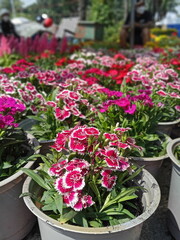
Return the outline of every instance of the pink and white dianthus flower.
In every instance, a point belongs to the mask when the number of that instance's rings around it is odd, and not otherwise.
[[[61,109],[57,107],[56,109],[55,107],[55,116],[58,120],[63,121],[68,118],[70,117],[71,113],[70,111],[67,111],[63,109]]]
[[[123,143],[119,141],[114,141],[116,142],[110,142],[110,146],[115,146],[119,148],[126,149],[131,147],[126,143]]]
[[[117,178],[117,176],[113,176],[111,175],[112,171],[108,170],[103,170],[101,173],[102,177],[103,175],[101,182],[102,186],[106,188],[108,190],[106,191],[111,191],[114,186],[115,186]]]
[[[62,179],[63,181],[63,185],[64,187],[69,189],[70,187],[74,191],[82,190],[84,188],[85,184],[85,180],[83,175],[80,169],[76,169],[69,172],[67,172],[63,175]]]
[[[57,178],[55,182],[55,188],[59,193],[63,195],[63,194],[73,191],[73,187],[69,187],[68,189],[68,187],[64,185],[63,179],[62,175],[61,177]]]
[[[126,128],[119,128],[119,127],[114,130],[117,131],[118,131],[123,133],[128,131],[132,129],[128,127]]]
[[[73,207],[74,210],[76,211],[80,211],[88,207],[92,206],[95,202],[93,201],[91,196],[89,195],[85,195],[83,196],[79,196],[79,200],[78,201]]]
[[[180,105],[176,105],[175,108],[179,113],[180,111]]]
[[[69,149],[73,151],[84,152],[87,146],[87,142],[86,139],[82,140],[80,140],[77,138],[70,137],[69,142]]]
[[[164,97],[168,96],[168,94],[162,90],[160,90],[156,92],[157,94]]]
[[[72,160],[65,166],[65,169],[68,171],[72,171],[76,169],[82,169],[80,170],[86,169],[88,170],[90,165],[86,160],[82,159],[80,159],[76,158]],[[84,171],[83,174],[84,176]]]
[[[48,171],[49,175],[52,176],[61,176],[63,172],[65,166],[68,162],[68,160],[66,159],[64,160],[63,160],[60,162],[53,164],[49,170]]]
[[[91,135],[96,136],[100,135],[100,133],[98,129],[93,127],[88,127],[84,128],[84,130],[87,135]]]
[[[86,131],[85,133],[84,128],[77,128],[79,129],[75,129],[72,133],[71,137],[74,138],[76,138],[80,140],[83,140],[87,138]]]
[[[112,141],[119,140],[118,136],[117,135],[112,133],[113,134],[107,133],[102,134],[104,135],[106,139],[108,139]]]

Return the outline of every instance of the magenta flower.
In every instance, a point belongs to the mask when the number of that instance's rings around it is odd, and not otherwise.
[[[180,105],[176,105],[175,108],[179,113],[180,111]]]
[[[75,130],[72,132],[72,138],[76,138],[80,140],[83,140],[87,138],[86,131],[85,133],[84,128],[79,128]]]
[[[136,105],[134,104],[130,105],[125,109],[125,111],[126,113],[134,115],[133,114],[135,113],[136,109]]]
[[[84,196],[79,198],[78,202],[73,206],[73,209],[76,211],[80,211],[84,209],[93,205],[94,203],[94,201],[93,201],[91,196],[89,195],[84,195]]]
[[[128,145],[128,144],[120,142],[121,141],[115,141],[117,142],[112,142],[111,141],[110,146],[117,146],[119,148],[126,149],[131,147]]]
[[[72,192],[68,192],[63,195],[63,201],[68,207],[72,207],[73,208],[76,203],[77,205],[77,203],[79,199],[79,192],[70,191]]]
[[[88,135],[98,136],[100,133],[98,129],[93,127],[88,127],[84,129],[85,133]]]
[[[118,131],[123,133],[129,130],[131,130],[131,128],[116,128],[115,131]]]
[[[85,185],[85,181],[84,177],[81,172],[82,171],[75,169],[77,170],[74,170],[70,172],[66,172],[62,178],[63,180],[63,185],[64,187],[70,189],[68,188],[73,189],[73,191],[81,190],[83,189]]]
[[[55,117],[61,121],[63,121],[68,118],[69,118],[71,114],[70,111],[67,111],[63,109],[57,108],[55,110]]]
[[[57,178],[55,183],[55,187],[58,192],[63,195],[63,194],[73,191],[73,187],[69,187],[69,188],[66,186],[64,186],[63,178],[61,177],[59,178]]]
[[[48,106],[55,107],[57,106],[56,102],[52,101],[47,101],[46,103]]]
[[[167,93],[162,90],[160,90],[156,92],[157,94],[164,97],[168,95]]]
[[[82,141],[76,138],[71,137],[69,140],[69,149],[73,151],[84,152],[87,146],[87,142],[86,141]]]
[[[88,162],[82,159],[78,159],[76,158],[72,160],[66,165],[65,169],[68,171],[72,171],[76,169],[82,169],[80,170],[87,169],[88,171],[90,164]]]
[[[111,149],[105,151],[105,155],[106,157],[105,159],[107,166],[112,168],[117,169],[119,168],[119,162],[118,158],[119,160],[118,152],[115,148],[111,148]]]
[[[78,92],[75,92],[69,91],[69,95],[68,93],[70,99],[77,101],[80,100],[81,96]]]
[[[106,136],[104,137],[112,141],[119,140],[118,136],[115,134],[105,133],[102,135]]]
[[[67,158],[66,160],[62,160],[62,161],[52,165],[52,166],[49,170],[48,172],[50,176],[61,176],[63,172],[63,170],[68,161]]]
[[[107,170],[103,170],[101,173],[102,177],[103,175],[101,182],[102,186],[106,188],[108,190],[106,191],[111,191],[114,186],[115,186],[117,178],[117,176],[112,176],[111,173],[112,171]]]

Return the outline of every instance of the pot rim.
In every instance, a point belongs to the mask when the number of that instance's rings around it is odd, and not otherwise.
[[[29,196],[24,196],[24,201],[26,205],[33,213],[35,215],[41,220],[44,222],[48,223],[50,226],[58,228],[62,230],[67,231],[85,234],[100,234],[115,233],[115,232],[127,230],[131,228],[141,224],[146,220],[154,213],[158,206],[160,201],[160,197],[161,195],[159,186],[157,182],[154,178],[147,170],[143,169],[142,172],[143,176],[149,181],[148,185],[152,184],[151,189],[153,189],[154,193],[153,193],[155,197],[154,200],[150,201],[149,203],[145,192],[146,205],[147,204],[145,211],[140,215],[134,219],[122,224],[111,226],[95,228],[87,227],[76,226],[68,224],[62,224],[46,215],[40,210],[39,210]],[[25,193],[29,192],[29,187],[32,180],[30,177],[27,177],[24,183],[23,188],[23,193]]]
[[[54,143],[55,141],[55,139],[51,139],[53,140],[40,140],[39,142],[40,144],[47,143],[52,143],[50,142]]]
[[[165,126],[172,125],[176,124],[180,122],[180,118],[177,119],[173,121],[165,122],[158,122],[158,125],[164,125]]]
[[[2,187],[11,182],[12,182],[17,179],[24,174],[22,170],[18,170],[18,171],[9,177],[1,181],[0,182],[0,187]],[[32,135],[28,133],[27,132],[27,137],[32,140],[34,141],[35,146],[38,146],[39,144],[36,138]],[[30,168],[34,163],[34,161],[31,161],[27,162],[24,166],[24,168]],[[38,150],[34,153],[38,153],[40,151]]]
[[[177,138],[172,140],[168,143],[167,148],[167,153],[169,157],[176,166],[180,167],[180,160],[176,159],[176,157],[174,155],[174,150],[177,145],[180,145],[180,138]]]

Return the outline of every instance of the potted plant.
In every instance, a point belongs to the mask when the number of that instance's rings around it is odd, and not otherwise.
[[[125,128],[129,128],[129,138],[126,140],[132,143],[130,144],[135,144],[131,138],[131,136],[134,138],[139,148],[135,148],[131,153],[131,155],[138,165],[143,166],[154,176],[157,176],[159,170],[164,159],[167,158],[166,150],[167,142],[169,141],[169,137],[161,133],[156,131],[157,126],[160,112],[158,106],[154,104],[152,98],[150,97],[151,91],[149,90],[139,89],[138,94],[136,93],[137,89],[128,93],[124,93],[119,91],[115,91],[105,88],[107,89],[101,89],[101,98],[104,101],[99,106],[99,112],[93,124],[104,131],[111,130],[111,126],[117,126],[118,124]]]
[[[169,208],[168,215],[168,227],[174,238],[177,240],[180,238],[180,221],[179,206],[179,202],[178,200],[180,196],[179,183],[180,185],[180,138],[178,138],[171,141],[170,141],[167,147],[167,151],[168,155],[172,162],[172,171],[171,178],[169,195],[168,204],[168,210]]]
[[[128,74],[128,78],[129,76],[133,82],[136,89],[143,88],[146,90],[151,90],[150,96],[155,104],[159,107],[159,113],[160,113],[159,117],[158,130],[170,136],[171,134],[172,128],[180,122],[180,114],[179,97],[180,99],[179,90],[179,85],[178,72],[171,68],[170,63],[160,63],[156,58],[148,56],[144,56],[137,58],[136,63],[137,63],[133,68]],[[128,89],[132,90],[131,85]]]
[[[27,169],[22,170],[32,178],[27,178],[23,187],[23,194],[25,202],[28,207],[38,218],[42,240],[53,239],[103,239],[108,238],[113,240],[120,238],[131,240],[139,239],[141,230],[142,224],[155,210],[159,204],[160,196],[160,192],[157,183],[147,171],[135,168],[128,159],[129,152],[132,148],[137,147],[126,143],[126,134],[121,127],[114,129],[113,133],[105,133],[101,132],[96,128],[84,125],[72,128],[58,133],[53,147],[53,153],[42,157],[44,162],[39,169],[35,171]]]
[[[23,239],[21,238],[25,237],[32,227],[35,222],[35,218],[31,213],[26,207],[23,201],[19,198],[24,180],[26,176],[21,170],[21,167],[31,168],[34,162],[29,160],[36,150],[35,151],[35,147],[39,145],[37,141],[32,135],[27,135],[23,130],[19,128],[17,123],[25,109],[25,105],[19,100],[15,98],[8,96],[2,95],[0,98],[0,164],[0,203],[1,207],[0,224],[1,239],[16,240]]]
[[[39,141],[42,146],[41,151],[42,154],[45,154],[50,145],[53,143],[57,133],[64,129],[68,129],[74,126],[79,123],[86,124],[91,121],[97,110],[95,104],[97,105],[98,100],[99,99],[92,95],[97,91],[97,89],[102,87],[97,85],[87,86],[86,82],[78,78],[74,79],[69,79],[63,83],[59,84],[59,86],[50,94],[45,97],[45,101],[37,107],[37,111],[36,116],[29,116],[28,118],[37,122],[34,124],[29,132],[33,134]]]

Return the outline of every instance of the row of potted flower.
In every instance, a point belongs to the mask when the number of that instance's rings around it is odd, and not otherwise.
[[[141,229],[142,219],[146,219],[153,212],[158,205],[160,197],[158,185],[154,179],[144,170],[140,173],[131,159],[144,161],[138,165],[145,165],[144,157],[164,155],[168,139],[166,135],[157,133],[158,122],[164,120],[175,120],[179,118],[179,81],[177,72],[168,64],[160,63],[152,56],[137,58],[135,62],[119,53],[112,57],[102,53],[80,52],[66,58],[61,66],[56,66],[55,70],[44,70],[39,66],[24,60],[19,61],[10,68],[2,68],[0,78],[1,97],[5,107],[1,112],[2,122],[1,126],[2,140],[7,139],[6,132],[14,132],[14,116],[19,117],[18,110],[13,116],[10,109],[15,107],[8,103],[14,101],[24,106],[23,118],[30,118],[34,121],[31,132],[42,144],[42,140],[53,140],[52,147],[52,153],[41,157],[44,163],[36,172],[24,169],[26,173],[30,175],[35,182],[27,180],[24,187],[24,192],[28,191],[31,196],[26,196],[25,201],[30,203],[29,207],[35,215],[40,214],[39,224],[43,229],[44,223],[42,219],[44,215],[35,205],[49,215],[48,219],[50,225],[54,225],[58,228],[58,232],[65,233],[67,239],[75,239],[71,236],[80,232],[78,239],[84,239],[85,234],[88,240],[96,235],[103,238],[108,231],[114,240],[121,228],[124,239],[139,239],[140,231],[136,234],[133,233],[134,228],[130,231],[124,231],[130,228],[129,222]],[[6,162],[14,163],[11,156],[5,163],[2,171],[11,170],[11,166]],[[146,202],[146,192],[141,188],[146,187],[148,193],[151,192],[150,203]],[[50,226],[46,233],[41,233],[43,240],[49,239]],[[142,205],[137,204],[141,195],[144,200]],[[58,239],[57,228],[54,234],[53,239]],[[27,129],[27,125],[21,121],[20,125]],[[154,186],[154,192],[150,191],[149,185]],[[146,166],[153,174],[157,172]],[[8,136],[8,141],[13,140],[13,136]],[[42,188],[37,188],[36,181]],[[144,183],[150,184],[145,187]],[[81,226],[76,229],[75,225]]]

